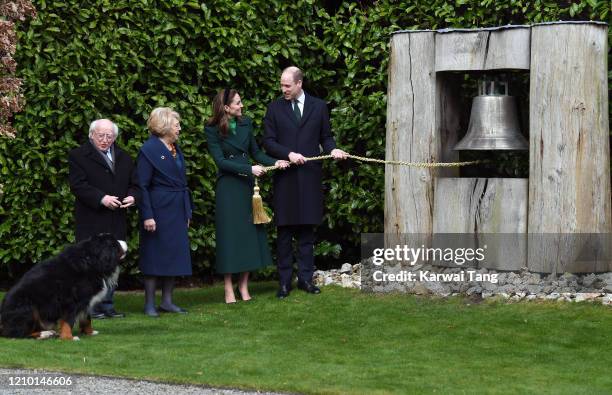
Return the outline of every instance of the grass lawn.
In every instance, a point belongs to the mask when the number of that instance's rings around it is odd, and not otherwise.
[[[324,287],[321,295],[310,295],[295,290],[287,300],[278,301],[275,297],[276,286],[272,283],[258,283],[252,285],[253,302],[224,305],[222,286],[177,291],[176,303],[190,310],[187,316],[165,315],[158,319],[146,318],[141,312],[143,297],[140,293],[116,294],[116,309],[129,313],[126,319],[94,321],[94,326],[101,334],[75,342],[0,339],[0,365],[6,367],[39,368],[68,372],[128,377],[170,382],[306,393],[488,393],[589,394],[612,393],[612,309],[601,305],[547,302],[510,304],[491,302],[474,304],[463,298],[434,299],[403,295],[373,295],[335,287]]]

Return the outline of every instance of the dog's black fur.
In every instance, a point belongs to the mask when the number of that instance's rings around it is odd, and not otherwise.
[[[88,314],[88,310],[93,299],[102,296],[105,289],[104,280],[116,283],[119,263],[125,253],[118,241],[111,234],[102,234],[68,247],[57,256],[34,266],[20,280],[5,296],[0,307],[0,335],[11,338],[40,337],[40,332],[56,329],[58,323],[65,326],[60,337],[70,339],[72,338],[71,330],[77,319],[81,325],[81,331],[86,334],[92,334],[91,321]]]

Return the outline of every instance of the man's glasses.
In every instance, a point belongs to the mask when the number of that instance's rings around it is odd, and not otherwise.
[[[94,133],[93,136],[96,141],[102,141],[106,140],[109,141],[113,141],[115,137],[114,134],[100,134]]]

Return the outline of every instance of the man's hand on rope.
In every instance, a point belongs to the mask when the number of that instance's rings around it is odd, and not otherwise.
[[[306,158],[302,155],[298,153],[292,152],[290,152],[288,156],[289,161],[293,164],[300,165],[304,164],[306,162]]]
[[[333,149],[330,154],[336,160],[343,160],[348,158],[349,156],[350,155],[346,152],[340,149],[336,148],[337,149]]]

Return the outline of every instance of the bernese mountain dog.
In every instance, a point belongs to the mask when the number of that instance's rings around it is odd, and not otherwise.
[[[26,273],[5,296],[0,307],[0,335],[12,338],[28,338],[44,339],[57,336],[65,340],[80,340],[71,334],[73,326],[78,320],[81,334],[88,335],[98,334],[92,327],[89,309],[103,298],[107,290],[107,284],[116,284],[119,273],[119,261],[124,258],[127,251],[127,243],[120,241],[110,234],[101,234],[68,247],[57,256],[36,265]]]

